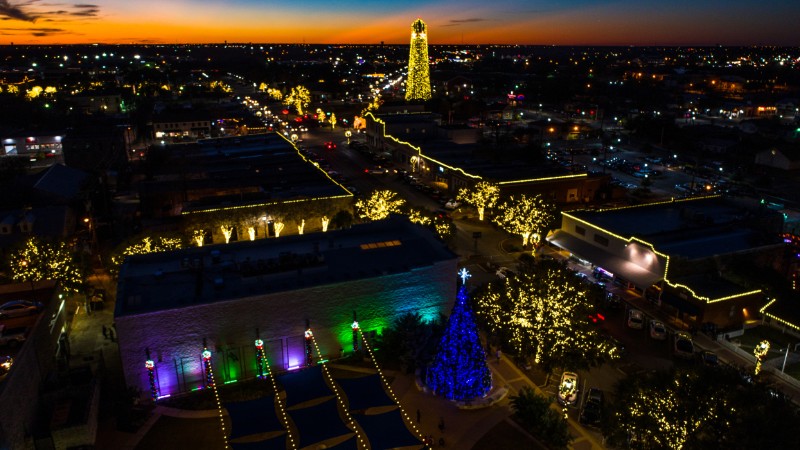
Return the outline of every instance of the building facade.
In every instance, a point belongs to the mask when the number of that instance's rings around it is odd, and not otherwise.
[[[150,376],[145,366],[148,353],[154,362],[155,388],[159,397],[191,391],[205,387],[202,354],[205,345],[212,353],[212,363],[218,384],[257,376],[256,339],[262,339],[271,370],[280,372],[304,366],[307,362],[304,334],[310,327],[324,359],[335,358],[353,350],[352,325],[356,319],[365,333],[380,332],[402,314],[415,311],[427,319],[449,312],[455,298],[457,259],[431,232],[400,217],[330,232],[183,250],[128,258],[121,269],[115,318],[123,367],[127,384],[150,393]]]

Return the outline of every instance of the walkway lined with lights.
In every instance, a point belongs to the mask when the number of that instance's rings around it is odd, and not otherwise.
[[[377,364],[370,375],[353,378],[333,378],[311,331],[306,329],[306,359],[311,366],[273,378],[263,351],[263,341],[257,340],[256,345],[266,366],[261,374],[261,378],[270,378],[276,395],[235,403],[225,403],[230,423],[221,425],[223,433],[230,432],[230,436],[222,436],[232,449],[259,448],[285,448],[287,444],[293,449],[325,444],[332,449],[420,447],[424,444],[418,431],[400,404]],[[354,321],[354,347],[360,340],[374,363],[371,349]],[[283,386],[283,393],[278,393],[276,381]],[[210,386],[214,387],[213,372],[208,371],[212,379]],[[278,414],[267,414],[274,407]],[[217,396],[220,413],[223,405]],[[210,352],[203,357],[210,361]],[[314,353],[318,362],[314,364]]]

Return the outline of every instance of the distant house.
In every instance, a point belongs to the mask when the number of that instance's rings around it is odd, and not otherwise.
[[[800,170],[800,146],[785,146],[781,147],[773,147],[767,150],[762,151],[756,154],[755,161],[756,164],[787,171]]]
[[[192,137],[193,138],[201,138],[210,136],[211,132],[211,119],[208,113],[204,111],[176,110],[169,110],[160,114],[153,119],[153,131],[155,139]]]

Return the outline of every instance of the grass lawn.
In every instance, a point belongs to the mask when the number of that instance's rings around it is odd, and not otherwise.
[[[785,374],[786,374],[796,379],[800,380],[800,362],[795,362],[797,363],[787,364],[785,368]]]
[[[781,330],[766,326],[759,326],[745,330],[743,335],[734,339],[740,341],[743,350],[750,352],[764,339],[769,341],[771,349],[770,356],[773,356],[773,352],[783,349],[785,350],[788,344],[793,345],[800,341],[799,339],[789,334],[781,332]]]

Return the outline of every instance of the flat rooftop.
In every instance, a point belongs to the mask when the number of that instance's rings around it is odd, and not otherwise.
[[[587,210],[568,212],[573,216],[623,237],[637,237],[654,245],[657,250],[672,256],[679,256],[690,259],[697,259],[717,255],[728,254],[781,243],[775,230],[774,236],[754,226],[756,219],[775,213],[734,200],[721,197],[707,197],[616,209],[591,211]]]
[[[351,195],[343,186],[331,178],[320,168],[301,154],[292,144],[276,133],[229,138],[201,140],[196,143],[169,145],[167,149],[170,159],[155,176],[154,180],[141,183],[140,189],[144,194],[154,195],[171,192],[188,192],[191,200],[184,205],[184,211],[200,210],[215,207],[268,202],[272,200],[340,196]]]
[[[458,144],[446,139],[424,140],[418,140],[410,139],[411,143],[421,148],[423,156],[462,170],[468,174],[500,182],[523,180],[568,175],[574,174],[558,164],[547,162],[543,162],[539,164],[530,164],[523,161],[493,161],[488,158],[476,157],[476,152],[486,147],[479,144]]]
[[[175,251],[128,257],[120,271],[115,316],[136,315],[155,311],[235,299],[402,273],[458,258],[432,232],[398,215],[385,220],[358,225],[342,230],[191,248]]]

